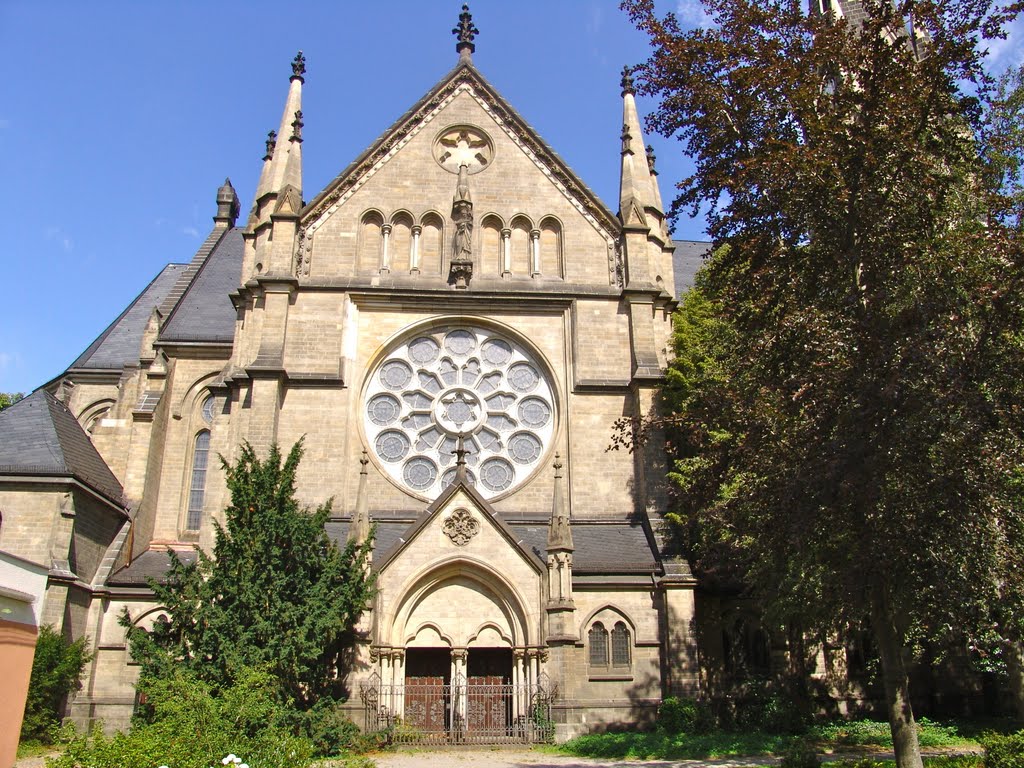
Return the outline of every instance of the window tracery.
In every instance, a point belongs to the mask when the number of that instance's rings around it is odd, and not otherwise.
[[[525,481],[540,466],[554,435],[556,415],[553,384],[538,362],[521,345],[490,330],[471,326],[451,326],[420,333],[394,346],[368,378],[364,396],[364,425],[369,445],[380,467],[397,483],[425,498],[434,498],[455,479],[455,450],[460,433],[464,437],[468,478],[487,499],[509,492]]]

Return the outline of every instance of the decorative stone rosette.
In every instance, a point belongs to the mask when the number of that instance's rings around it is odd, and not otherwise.
[[[452,541],[456,546],[464,546],[480,531],[480,524],[467,509],[457,509],[447,518],[442,527],[443,531]]]
[[[364,427],[373,458],[394,481],[416,495],[431,501],[455,480],[455,450],[459,433],[464,435],[468,479],[486,499],[504,495],[521,485],[541,464],[554,436],[557,413],[552,383],[545,370],[523,346],[491,330],[472,326],[452,326],[419,333],[393,346],[368,377],[363,400]]]

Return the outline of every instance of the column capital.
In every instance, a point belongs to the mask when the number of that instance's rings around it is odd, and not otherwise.
[[[381,226],[381,230],[384,235],[389,235],[392,230],[392,224],[388,223],[383,223]]]
[[[417,224],[411,227],[411,232],[413,236],[417,236],[421,235],[422,231],[422,226]]]
[[[467,661],[468,653],[468,649],[461,648],[459,649],[452,649],[451,654],[452,659],[456,661],[463,662]]]
[[[507,239],[511,237],[511,228],[504,228],[500,230],[501,239]]]

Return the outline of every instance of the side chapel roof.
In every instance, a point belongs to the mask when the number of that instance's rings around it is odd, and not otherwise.
[[[47,391],[40,389],[0,412],[0,475],[13,476],[33,475],[38,476],[73,477],[121,507],[123,492],[121,485],[97,451],[77,420],[67,407]]]

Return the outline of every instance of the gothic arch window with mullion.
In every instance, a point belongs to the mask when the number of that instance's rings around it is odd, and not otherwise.
[[[205,489],[210,447],[210,431],[205,429],[196,434],[193,448],[192,463],[188,497],[188,503],[185,527],[187,531],[198,531],[201,525],[205,496]]]
[[[588,641],[589,647],[588,662],[591,667],[607,667],[609,659],[608,648],[608,643],[609,633],[601,622],[596,622],[590,629],[588,633]]]

